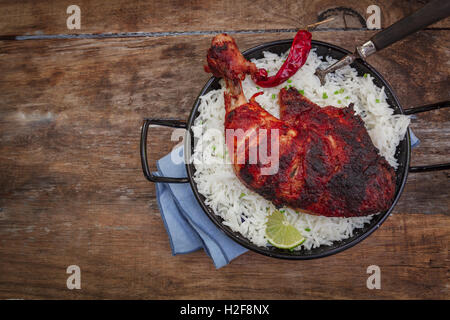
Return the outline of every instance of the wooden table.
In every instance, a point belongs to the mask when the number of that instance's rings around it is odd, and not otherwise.
[[[229,265],[217,270],[203,251],[174,257],[156,204],[155,187],[143,178],[138,150],[141,119],[151,116],[186,119],[198,92],[210,76],[201,69],[212,34],[224,30],[231,32],[242,50],[270,40],[292,38],[295,30],[328,15],[337,16],[333,22],[314,31],[312,38],[336,44],[350,50],[374,35],[360,22],[370,4],[379,4],[384,28],[422,6],[425,1],[355,1],[334,0],[307,1],[203,0],[179,1],[74,1],[81,9],[81,30],[68,30],[66,25],[68,1],[8,1],[0,0],[0,177],[0,298],[77,298],[217,299],[416,298],[449,299],[450,171],[410,174],[405,190],[392,216],[368,239],[347,251],[324,259],[297,262],[273,259],[250,252],[239,257]],[[369,61],[392,85],[405,108],[449,99],[450,19],[446,19],[371,57]],[[412,154],[412,165],[449,162],[450,112],[441,110],[422,114],[412,121],[412,127],[422,143]],[[154,128],[150,143],[152,163],[171,150],[170,130]],[[69,290],[66,286],[68,265],[78,265],[81,269],[81,290]],[[366,288],[367,268],[377,264],[381,270],[381,290],[370,290]]]

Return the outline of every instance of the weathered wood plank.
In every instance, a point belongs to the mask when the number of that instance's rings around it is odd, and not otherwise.
[[[80,0],[76,2],[81,9],[82,19],[81,30],[68,30],[66,24],[68,16],[66,12],[69,3],[58,1],[35,2],[30,0],[22,1],[1,0],[0,5],[0,35],[74,34],[137,32],[161,32],[214,30],[250,30],[298,28],[317,21],[318,16],[330,9],[347,8],[344,19],[344,11],[335,11],[336,20],[325,27],[342,28],[346,27],[355,28],[365,27],[359,23],[369,16],[366,12],[369,5],[376,4],[381,8],[382,27],[386,27],[406,16],[423,6],[425,2],[420,0],[406,1],[368,0],[356,1],[341,0],[299,1],[283,0],[279,1],[249,0],[214,1],[206,0],[174,1],[146,1],[132,2],[124,0],[104,1],[96,1]],[[436,28],[450,27],[450,18],[432,25]]]
[[[76,207],[50,209],[41,213],[38,221],[30,222],[27,217],[32,211],[15,211],[6,222],[2,220],[0,276],[0,298],[84,298],[215,299],[282,299],[357,298],[362,299],[385,298],[419,298],[448,299],[448,252],[450,217],[442,215],[398,214],[391,216],[382,227],[367,239],[355,247],[337,255],[313,261],[289,261],[273,259],[249,252],[239,257],[221,270],[215,270],[209,258],[201,251],[190,254],[173,257],[170,253],[169,245],[161,219],[156,215],[147,213],[142,201],[132,209],[128,203],[116,200],[107,205],[100,206],[79,202]],[[73,264],[81,266],[81,290],[67,290],[66,285],[66,267]],[[381,270],[381,290],[370,290],[366,289],[367,269],[371,265],[378,265]]]
[[[5,41],[0,43],[0,93],[0,256],[0,298],[254,298],[448,298],[449,188],[448,172],[411,175],[405,191],[392,217],[373,235],[361,244],[339,255],[315,261],[297,262],[275,260],[250,253],[238,258],[229,266],[217,271],[203,252],[177,257],[171,256],[167,237],[156,205],[154,189],[142,176],[138,148],[141,119],[146,116],[186,118],[199,91],[209,76],[202,71],[205,51],[209,44],[209,36],[127,39],[40,41]],[[370,62],[391,82],[404,106],[413,106],[448,99],[448,31],[426,31],[370,58]],[[448,161],[449,111],[439,111],[419,116],[413,127],[423,144],[413,152],[413,164]],[[323,32],[314,32],[314,38],[334,43],[350,49],[358,42],[370,37],[371,32]],[[163,129],[152,129],[149,147],[152,162],[171,150],[170,131]],[[237,35],[236,39],[242,49],[267,41],[290,37],[292,33],[257,35]],[[66,266],[77,263],[82,269],[82,291],[66,290]],[[378,264],[382,271],[382,291],[366,290],[366,267],[372,264]]]

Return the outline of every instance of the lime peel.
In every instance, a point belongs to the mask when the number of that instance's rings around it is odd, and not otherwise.
[[[274,246],[278,248],[285,249],[292,249],[303,243],[305,239],[298,229],[288,222],[285,216],[279,211],[274,211],[268,218],[266,225],[266,237],[269,243]]]

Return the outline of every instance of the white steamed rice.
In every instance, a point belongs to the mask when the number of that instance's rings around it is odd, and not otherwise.
[[[200,98],[199,114],[192,128],[196,139],[196,143],[192,157],[196,170],[194,177],[198,190],[206,199],[206,203],[218,215],[223,218],[225,225],[238,232],[255,244],[262,247],[269,246],[265,237],[265,225],[268,215],[276,209],[272,203],[244,186],[235,175],[225,147],[224,128],[225,109],[223,96],[225,89],[222,81],[222,88],[208,93]],[[306,97],[321,106],[332,105],[338,107],[345,107],[354,102],[354,109],[362,118],[373,142],[379,152],[396,169],[398,164],[394,156],[397,145],[403,138],[409,124],[409,116],[395,115],[386,100],[384,88],[379,88],[374,84],[371,76],[358,77],[357,71],[349,66],[343,68],[328,76],[326,84],[322,87],[319,80],[314,74],[317,67],[325,67],[336,60],[327,57],[324,63],[312,49],[304,66],[291,78],[292,82],[286,82],[277,87],[264,89],[258,89],[249,76],[243,82],[244,93],[248,100],[255,92],[264,91],[264,94],[255,98],[262,107],[275,116],[279,118],[278,93],[282,87],[291,85],[299,90],[303,90]],[[371,221],[372,216],[348,218],[332,218],[301,213],[289,208],[283,208],[286,217],[305,236],[306,241],[294,250],[315,248],[322,245],[331,245],[333,241],[345,239],[352,236],[355,229],[360,228]],[[280,68],[288,53],[280,56],[269,52],[264,52],[264,58],[252,61],[259,68],[265,68],[272,76]]]

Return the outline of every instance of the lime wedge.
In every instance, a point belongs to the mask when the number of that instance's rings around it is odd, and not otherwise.
[[[300,231],[287,221],[286,217],[279,211],[274,211],[268,218],[266,225],[266,237],[270,244],[278,248],[285,249],[290,249],[294,248],[303,243],[305,239],[300,232]]]

